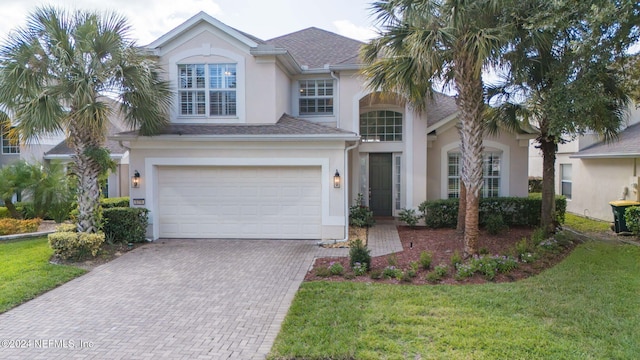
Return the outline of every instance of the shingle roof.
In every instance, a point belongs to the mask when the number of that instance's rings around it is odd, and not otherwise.
[[[298,63],[311,69],[323,68],[328,64],[332,65],[341,64],[343,65],[360,64],[359,57],[359,51],[363,43],[328,31],[313,27],[312,27],[272,39],[266,41],[266,43],[286,49]]]
[[[579,158],[612,158],[635,157],[640,157],[640,123],[628,127],[619,134],[618,141],[608,144],[603,142],[592,145],[578,152],[570,157]]]
[[[302,119],[296,118],[284,113],[277,123],[273,124],[180,124],[172,123],[159,132],[156,136],[169,135],[176,135],[185,136],[194,135],[217,136],[215,135],[228,136],[254,136],[258,137],[263,136],[280,135],[284,136],[291,135],[313,135],[330,136],[332,135],[342,137],[348,136],[357,137],[355,133],[332,127],[326,126]],[[138,131],[129,131],[117,134],[116,137],[138,136]]]
[[[61,142],[53,148],[45,153],[45,157],[47,156],[56,155],[54,156],[66,155],[70,156],[74,155],[74,151],[69,147],[66,140]],[[112,155],[122,155],[126,153],[127,149],[121,146],[118,141],[111,140],[107,140],[104,145],[105,148],[109,150]],[[113,122],[109,121],[107,128],[107,132],[108,136],[121,132],[123,129],[115,125]]]
[[[100,101],[105,103],[111,110],[107,124],[107,136],[113,135],[128,129],[125,120],[125,115],[120,110],[121,103],[113,99],[106,97],[100,97]],[[66,139],[44,154],[45,156],[52,155],[58,156],[62,155],[66,155],[70,156],[74,154],[74,152],[67,144]],[[122,155],[126,153],[127,149],[121,146],[117,141],[107,140],[103,146],[110,151],[112,155]]]
[[[456,101],[454,97],[449,96],[439,93],[434,93],[433,99],[427,103],[427,108],[426,112],[427,120],[427,126],[430,127],[447,118],[459,111]]]

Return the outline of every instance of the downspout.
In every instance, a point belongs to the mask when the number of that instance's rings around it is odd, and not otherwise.
[[[341,128],[340,117],[340,110],[339,112],[340,106],[340,94],[339,77],[337,76],[336,75],[335,71],[331,71],[330,74],[332,78],[336,80],[336,85],[335,87],[336,91],[335,98],[336,100],[334,105],[334,109],[339,109],[336,113],[336,128]]]
[[[344,180],[345,178],[344,186],[345,226],[344,235],[344,239],[338,239],[318,242],[318,245],[326,245],[340,243],[347,243],[349,240],[349,205],[348,201],[349,185],[349,164],[347,160],[349,151],[359,146],[359,142],[357,140],[353,145],[346,147],[344,151]]]

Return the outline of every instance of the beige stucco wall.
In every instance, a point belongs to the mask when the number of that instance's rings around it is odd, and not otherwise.
[[[501,167],[502,174],[501,179],[508,177],[508,181],[502,181],[500,196],[516,196],[523,197],[528,195],[528,143],[527,139],[519,140],[512,134],[504,131],[495,138],[490,136],[485,137],[485,150],[499,150],[503,152]],[[432,200],[446,198],[446,182],[442,169],[448,151],[459,147],[460,137],[455,127],[449,125],[449,128],[438,134],[436,139],[430,145],[427,152],[427,199]],[[510,158],[507,162],[505,154]]]
[[[174,104],[174,110],[171,116],[173,122],[263,123],[275,123],[279,118],[286,103],[278,99],[273,85],[282,82],[282,74],[278,74],[275,58],[257,58],[250,54],[250,48],[216,28],[208,24],[200,23],[188,32],[177,37],[159,49],[159,63],[165,71],[165,76],[171,83],[172,90],[177,92]],[[177,63],[223,63],[237,63],[237,117],[208,118],[204,116],[183,116],[178,114],[177,83]]]
[[[618,159],[571,159],[568,154],[559,154],[556,163],[556,177],[555,181],[556,193],[560,195],[560,164],[572,164],[572,199],[567,201],[567,211],[581,215],[592,217],[607,221],[613,221],[612,209],[608,202],[623,198],[623,188],[629,188],[629,193],[626,197],[627,200],[635,200],[635,195],[630,188],[630,179],[634,174],[640,174],[640,157],[635,159],[630,158]]]
[[[317,142],[283,142],[279,141],[265,142],[216,142],[194,141],[156,141],[147,139],[127,144],[131,147],[131,160],[129,170],[129,178],[136,169],[140,172],[142,181],[140,188],[130,189],[131,198],[145,199],[145,207],[151,210],[150,220],[153,224],[157,205],[154,200],[158,198],[156,173],[157,167],[163,164],[172,166],[209,165],[231,166],[249,163],[253,166],[283,165],[297,166],[308,164],[322,167],[323,212],[327,208],[322,220],[322,239],[343,239],[346,221],[345,212],[346,191],[344,186],[338,189],[333,188],[332,178],[337,168],[344,178],[345,161],[344,156],[345,141]],[[152,224],[149,230],[152,237],[154,229]]]

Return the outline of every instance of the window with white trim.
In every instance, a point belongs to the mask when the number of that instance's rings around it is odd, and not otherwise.
[[[333,80],[299,80],[299,115],[333,115],[333,99],[334,93]]]
[[[403,129],[402,124],[402,113],[385,110],[377,110],[364,113],[360,115],[360,133],[362,142],[377,142],[398,141],[402,141],[402,133]]]
[[[560,169],[561,195],[565,196],[569,201],[572,197],[572,164],[560,164]]]
[[[500,160],[501,156],[500,153],[494,152],[485,152],[483,155],[483,185],[481,191],[481,197],[496,197],[500,196],[500,183],[501,167]],[[460,167],[462,158],[460,153],[452,152],[448,154],[447,192],[448,198],[459,198],[460,194]]]
[[[235,116],[237,107],[236,93],[237,87],[237,79],[236,64],[224,63],[226,64],[182,64],[178,65],[178,87],[179,107],[180,115],[201,115],[214,117],[223,116]]]
[[[20,146],[18,138],[10,135],[10,130],[14,128],[0,127],[0,131],[1,153],[4,154],[20,154]]]

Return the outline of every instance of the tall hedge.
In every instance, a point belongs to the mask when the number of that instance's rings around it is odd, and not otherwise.
[[[126,243],[132,242],[135,243],[144,242],[146,238],[146,231],[148,223],[148,209],[142,208],[118,207],[106,208],[103,211],[103,229],[107,241],[115,243],[119,242]]]
[[[485,219],[490,215],[501,215],[506,226],[540,226],[541,207],[542,199],[539,197],[530,197],[526,198],[516,197],[498,197],[496,198],[484,198],[480,199],[479,210],[479,219],[481,227],[485,225]],[[458,203],[459,199],[447,199],[443,200],[426,201],[420,204],[419,209],[422,213],[425,220],[425,225],[434,228],[440,228],[444,227],[455,228],[457,223]],[[564,223],[566,208],[566,198],[562,196],[556,196],[556,218],[559,223]]]

